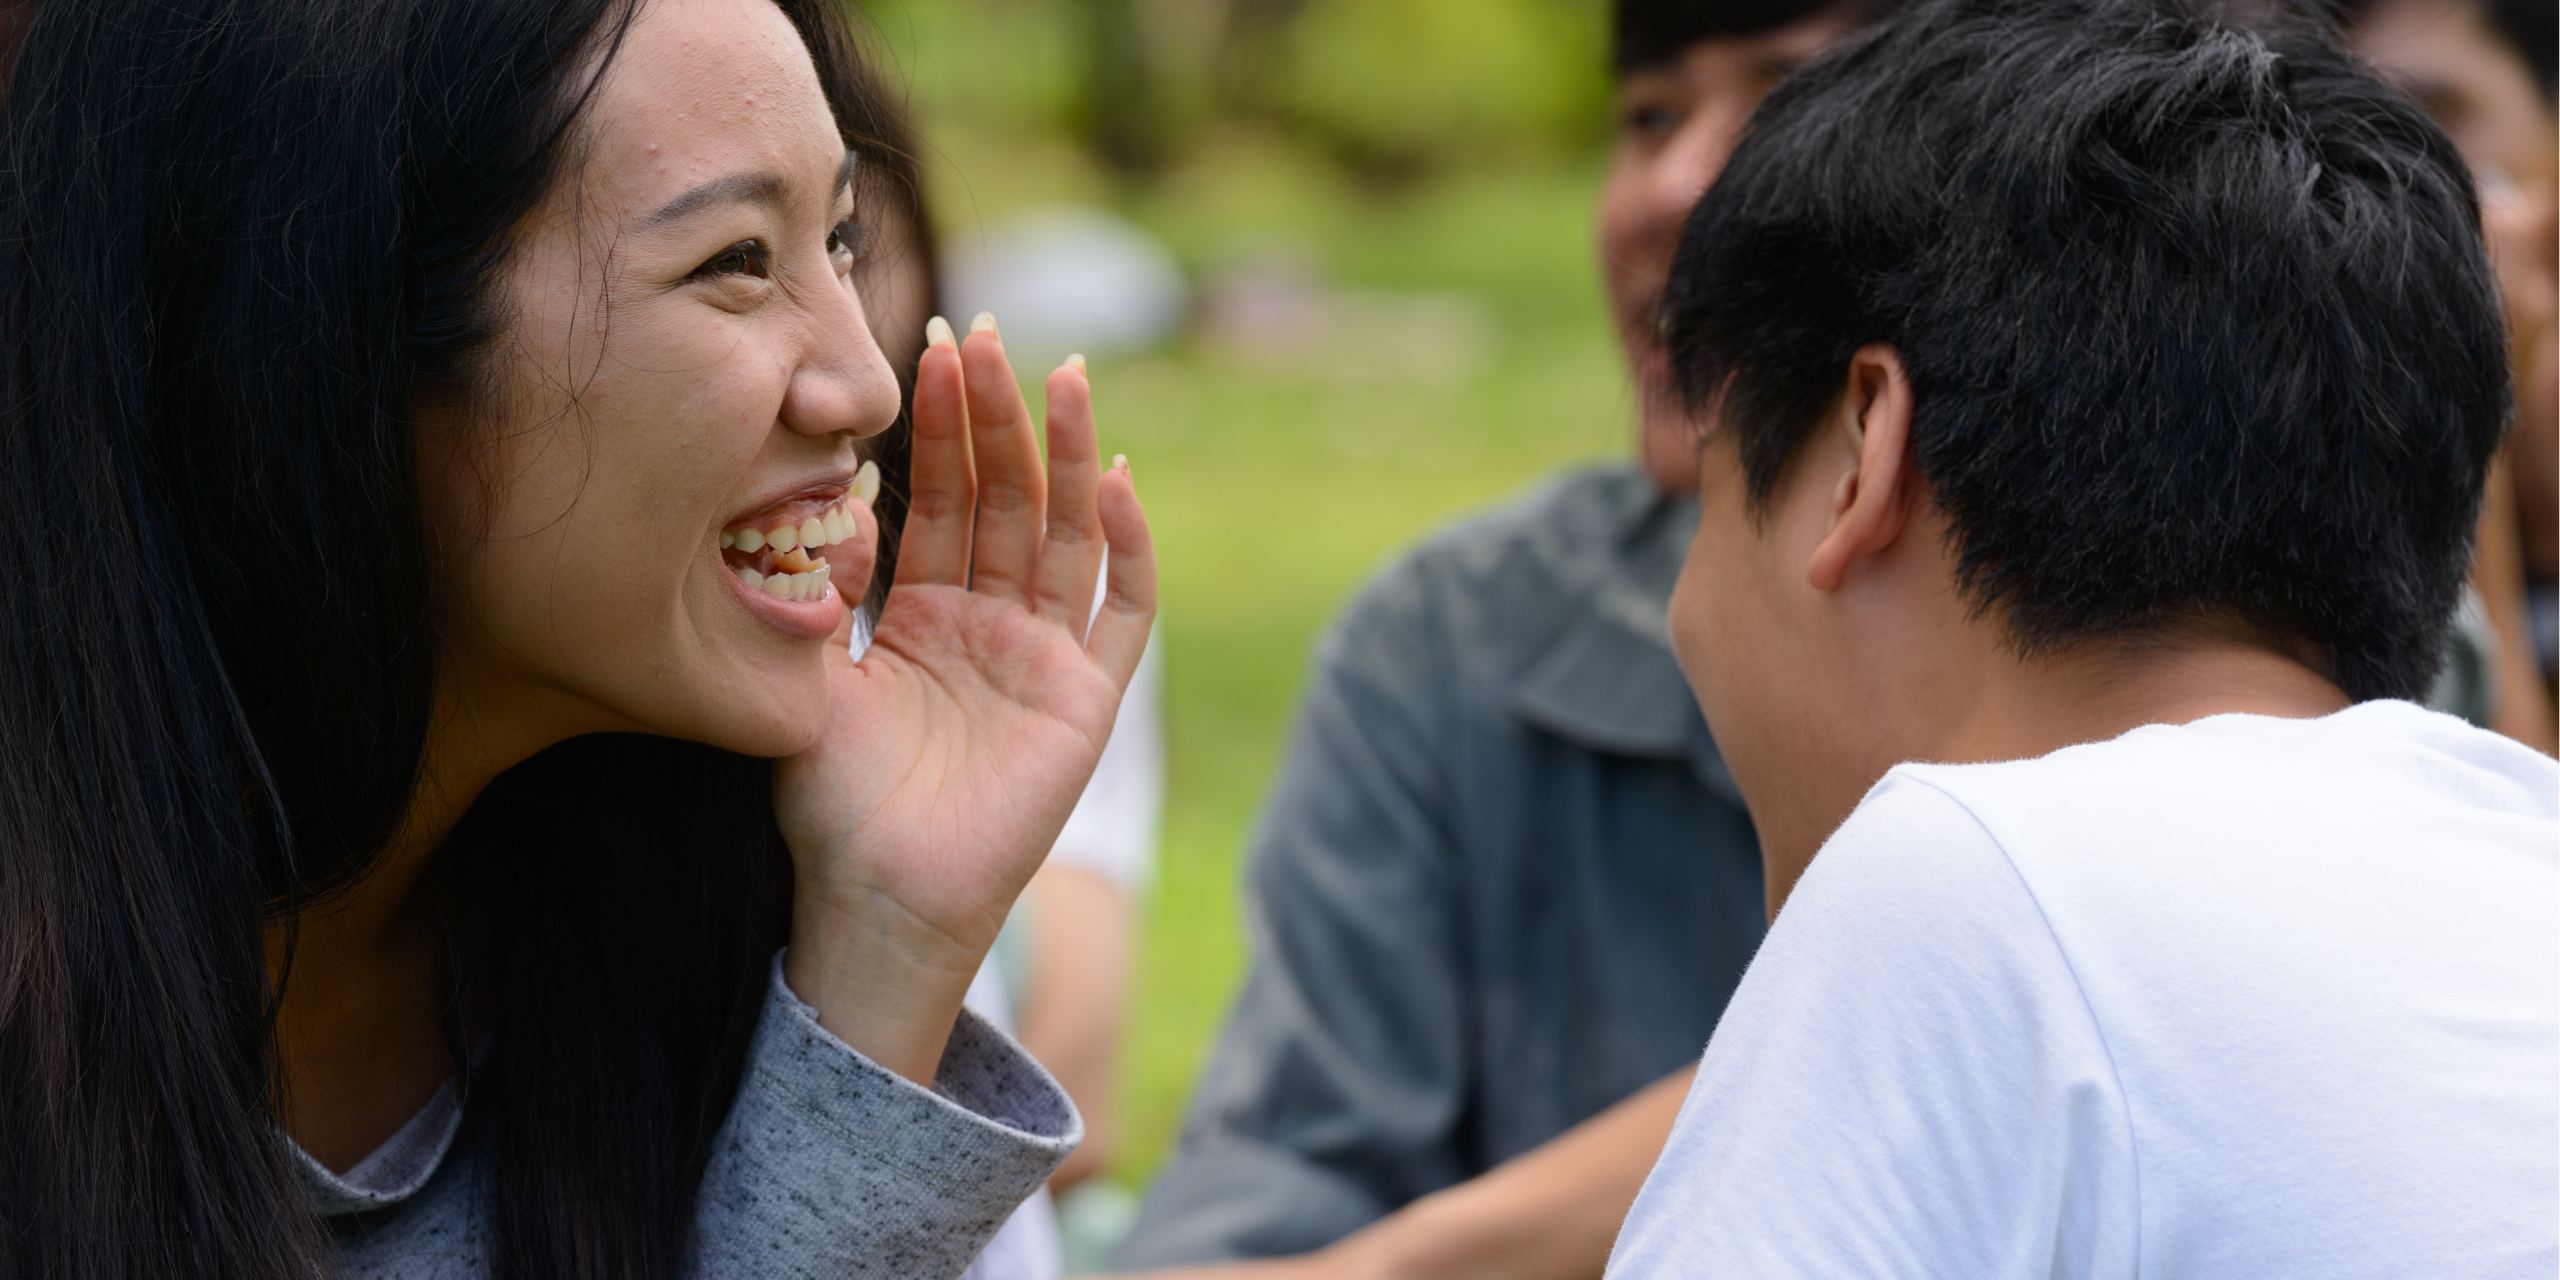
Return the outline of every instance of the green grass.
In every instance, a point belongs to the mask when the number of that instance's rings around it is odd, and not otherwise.
[[[1531,161],[1503,171],[1444,177],[1391,198],[1365,194],[1286,144],[1244,131],[1222,137],[1148,193],[1118,198],[1069,145],[1037,129],[1005,126],[944,96],[931,50],[911,64],[933,158],[932,193],[947,242],[1018,206],[1076,200],[1113,205],[1160,235],[1194,268],[1282,248],[1334,287],[1470,299],[1486,338],[1465,376],[1345,376],[1318,359],[1304,367],[1243,358],[1205,343],[1095,364],[1093,378],[1105,449],[1127,451],[1161,551],[1170,774],[1160,874],[1145,919],[1115,1173],[1140,1183],[1160,1164],[1244,962],[1238,898],[1240,856],[1277,762],[1312,641],[1353,589],[1395,551],[1453,516],[1511,495],[1565,463],[1623,454],[1630,425],[1628,393],[1604,324],[1590,244],[1595,167]]]

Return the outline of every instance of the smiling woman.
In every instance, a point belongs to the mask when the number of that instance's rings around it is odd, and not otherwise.
[[[184,0],[148,6],[51,0],[32,27],[0,120],[0,590],[0,1151],[0,1273],[47,1277],[952,1275],[1076,1140],[1073,1108],[1011,1042],[959,1011],[963,989],[1092,768],[1154,612],[1148,535],[1125,468],[1101,469],[1082,369],[1049,377],[1046,464],[993,322],[935,333],[915,373],[906,545],[861,665],[844,646],[885,537],[871,506],[883,477],[857,454],[898,416],[900,388],[864,321],[853,190],[877,105],[828,0]],[[151,574],[101,571],[106,545]]]

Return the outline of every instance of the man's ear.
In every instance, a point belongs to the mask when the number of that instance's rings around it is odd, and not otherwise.
[[[1808,582],[1819,591],[1836,590],[1858,560],[1879,554],[1894,544],[1906,526],[1916,484],[1908,447],[1914,397],[1908,373],[1897,351],[1884,344],[1862,346],[1849,360],[1844,393],[1822,430],[1839,433],[1850,461],[1829,495],[1826,529],[1808,563]],[[1820,447],[1814,456],[1828,458],[1841,456],[1830,447]]]

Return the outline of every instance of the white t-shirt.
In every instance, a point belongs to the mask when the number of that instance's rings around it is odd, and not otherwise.
[[[1615,1247],[1609,1277],[1826,1277],[2553,1278],[2560,1250],[2560,765],[2500,737],[2404,703],[2375,702],[2312,721],[2234,715],[2144,730],[2034,760],[1978,766],[1905,765],[1890,772],[1824,847],[1784,907],[1715,1033],[1681,1116]]]

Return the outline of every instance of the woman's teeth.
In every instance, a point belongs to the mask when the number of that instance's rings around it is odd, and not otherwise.
[[[723,532],[720,541],[721,548],[751,553],[767,548],[779,553],[803,549],[817,549],[853,537],[859,525],[841,502],[817,514],[804,517],[796,523],[782,522],[769,529],[759,530],[753,527]]]
[[[862,527],[852,508],[857,505],[868,506],[877,496],[880,478],[876,465],[867,462],[858,472],[849,492],[840,502],[794,520],[778,520],[766,528],[744,527],[723,531],[718,542],[723,552],[737,554],[730,567],[749,588],[783,600],[817,601],[827,595],[829,566],[817,552],[825,547],[854,538]]]
[[[750,568],[736,571],[749,588],[759,590],[778,599],[804,601],[822,599],[828,590],[829,566],[821,560],[813,569],[801,572],[789,572],[767,575]]]

